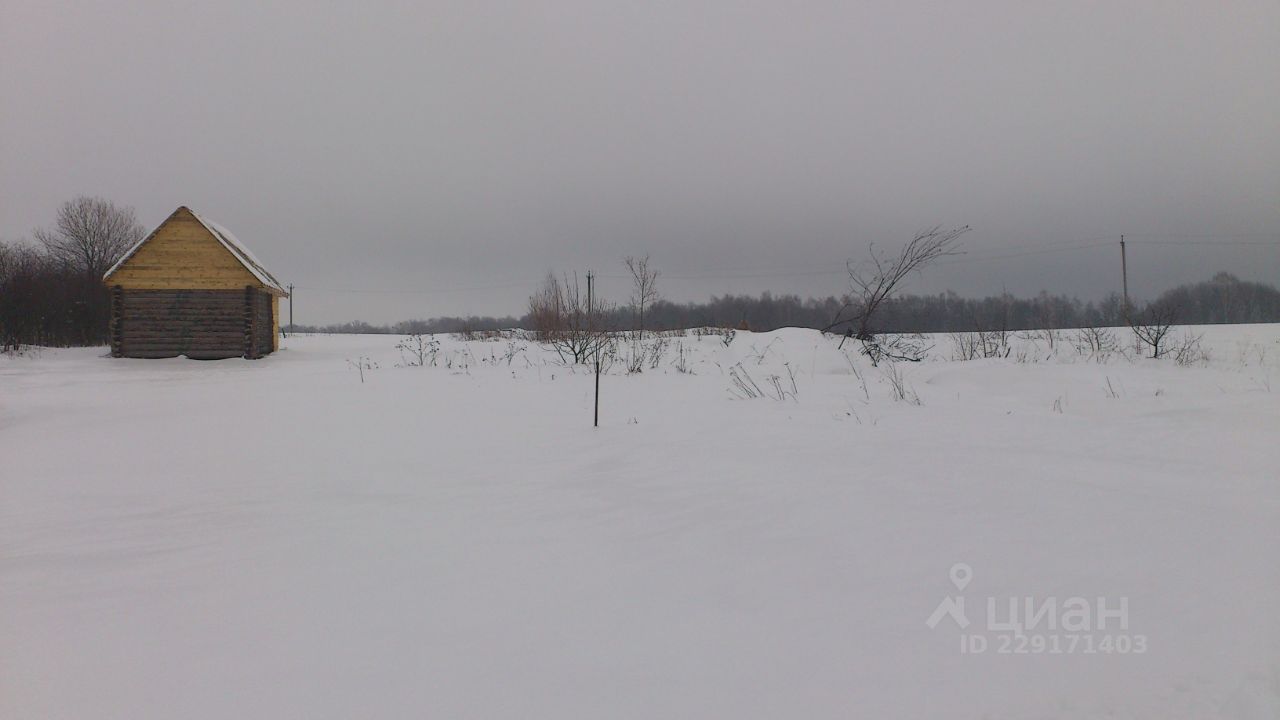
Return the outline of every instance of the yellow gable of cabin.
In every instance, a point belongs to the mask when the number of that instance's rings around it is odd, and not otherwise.
[[[169,217],[137,251],[109,276],[108,284],[126,289],[147,290],[242,290],[248,285],[263,287],[262,283],[184,206]]]

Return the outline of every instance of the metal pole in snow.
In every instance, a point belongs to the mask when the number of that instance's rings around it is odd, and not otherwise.
[[[588,332],[591,333],[590,338],[594,345],[594,352],[595,378],[593,427],[598,427],[599,409],[599,385],[600,377],[599,338],[595,336],[594,295],[594,275],[591,271],[587,273],[588,295]]]
[[[1122,260],[1123,305],[1123,314],[1127,324],[1130,318],[1130,306],[1127,279],[1127,266],[1126,247],[1123,233],[1120,237],[1120,245]]]

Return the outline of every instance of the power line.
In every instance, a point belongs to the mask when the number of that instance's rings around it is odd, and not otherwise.
[[[1129,242],[1145,245],[1160,245],[1183,246],[1199,245],[1220,246],[1245,246],[1268,247],[1280,246],[1280,240],[1272,241],[1243,241],[1221,240],[1132,240]]]
[[[962,258],[954,260],[938,261],[935,265],[940,267],[945,266],[978,262],[983,262],[1028,256],[1075,251],[1110,246],[1111,242],[1095,242],[1089,244],[1047,248],[1009,253],[989,257],[971,258]]]
[[[735,279],[747,279],[800,276],[811,276],[832,274],[843,275],[848,272],[844,269],[838,270],[817,270],[770,272],[743,274],[731,274],[719,273],[671,275],[663,274],[659,277],[663,280],[712,280]],[[614,279],[631,280],[630,276],[620,275],[596,275],[600,277]]]
[[[848,272],[845,259],[826,264],[822,269],[815,268],[776,270],[760,268],[708,269],[677,274],[662,274],[661,279],[669,281],[706,281],[764,279],[798,277],[845,276]],[[1048,246],[1037,244],[1029,244],[965,251],[961,257],[939,261],[934,265],[939,267],[1006,260],[1016,258],[1088,250],[1114,246],[1112,239],[1090,238],[1073,243]],[[1264,233],[1208,236],[1163,234],[1136,234],[1140,238],[1192,238],[1188,239],[1132,239],[1134,235],[1125,233],[1129,244],[1160,246],[1227,246],[1270,247],[1280,246],[1280,239],[1271,241],[1239,240],[1229,239],[1236,237],[1270,237]],[[297,289],[324,292],[360,294],[423,295],[538,287],[542,281],[485,285],[442,287],[420,289],[391,289],[339,288],[297,285]],[[619,274],[595,274],[594,277],[629,281],[631,276]],[[978,255],[993,252],[997,255]]]
[[[1280,233],[1274,232],[1259,232],[1255,233],[1215,233],[1199,234],[1177,233],[1126,233],[1128,237],[1151,238],[1173,238],[1207,240],[1226,238],[1275,238],[1280,241]]]
[[[537,286],[540,282],[522,282],[509,284],[421,289],[371,289],[349,288],[328,288],[312,286],[295,286],[299,289],[324,292],[370,294],[436,294],[440,293],[506,289]]]
[[[824,269],[784,269],[740,268],[707,269],[672,275],[663,273],[662,280],[692,280],[745,279],[826,275],[847,275],[846,260],[840,259],[826,265]],[[988,257],[977,257],[943,263],[939,265],[955,262],[978,262],[1000,259],[1009,256],[1016,256],[1024,253],[1009,254],[1007,250],[1029,249],[1027,254],[1034,254],[1042,252],[1056,252],[1077,249],[1076,245],[1067,247],[1036,245],[1014,245],[1005,247],[965,251],[963,255],[975,255],[981,253],[999,252],[1003,255]],[[1104,238],[1090,238],[1079,242],[1092,243],[1083,247],[1102,246],[1108,244]],[[596,275],[605,278],[630,280],[628,275]],[[842,266],[837,270],[830,269],[832,264]]]
[[[968,251],[965,255],[987,252],[1003,252],[998,255],[982,257],[967,257],[937,262],[936,266],[992,261],[1024,256],[1065,252],[1109,246],[1111,241],[1049,247],[1033,245],[1020,246],[1032,249],[1009,253],[1006,248]],[[831,275],[847,275],[847,269],[843,267],[838,270],[827,269],[821,270],[770,272],[749,272],[744,271],[740,273],[712,271],[701,273],[674,275],[662,275],[663,280],[722,280]],[[599,275],[605,277],[616,279],[630,279],[626,276],[618,275]],[[844,260],[838,263],[844,266]]]

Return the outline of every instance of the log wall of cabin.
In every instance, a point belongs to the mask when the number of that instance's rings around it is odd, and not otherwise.
[[[274,350],[274,319],[272,296],[259,288],[248,286],[235,290],[137,290],[117,286],[112,288],[111,351],[115,357],[156,358],[184,355],[197,359],[215,359],[237,357],[258,358]]]

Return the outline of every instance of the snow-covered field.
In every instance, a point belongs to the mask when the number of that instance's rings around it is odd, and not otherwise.
[[[1017,340],[1007,358],[954,361],[953,339],[940,335],[928,362],[899,364],[905,398],[896,398],[890,373],[809,330],[667,338],[654,366],[629,376],[621,361],[602,379],[601,428],[591,429],[591,375],[528,341],[440,339],[434,366],[405,367],[394,336],[295,337],[264,361],[110,360],[101,349],[48,350],[0,360],[0,718],[835,718],[1280,717],[1280,326],[1201,327],[1209,361],[1086,359],[1068,341]],[[1030,597],[1036,626],[1013,632],[1008,603]],[[742,399],[735,375],[766,396]]]

